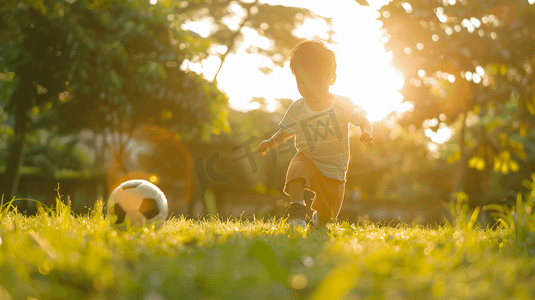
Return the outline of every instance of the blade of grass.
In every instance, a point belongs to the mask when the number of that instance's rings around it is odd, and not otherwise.
[[[477,220],[477,218],[481,209],[480,206],[477,206],[471,216],[468,223],[468,228],[471,229],[472,229]]]

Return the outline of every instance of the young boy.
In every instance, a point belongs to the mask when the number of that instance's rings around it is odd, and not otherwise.
[[[305,202],[302,197],[305,188],[314,192],[315,196],[311,206],[313,211],[312,220],[314,226],[325,226],[330,219],[338,216],[344,197],[346,176],[349,160],[349,122],[360,127],[362,132],[360,142],[373,145],[371,122],[365,118],[366,112],[348,98],[329,93],[329,86],[335,83],[336,75],[336,62],[334,53],[326,47],[323,42],[315,40],[301,42],[291,50],[289,56],[291,69],[296,79],[298,89],[303,98],[293,102],[288,109],[279,124],[279,130],[270,139],[262,141],[258,147],[259,152],[264,156],[268,150],[276,147],[285,141],[295,136],[295,146],[298,151],[289,164],[283,192],[290,196],[291,202],[285,214],[292,229],[298,226],[305,228]]]

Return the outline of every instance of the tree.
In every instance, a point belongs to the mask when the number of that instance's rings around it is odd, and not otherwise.
[[[199,130],[204,131],[225,130],[227,99],[215,86],[198,75],[179,68],[184,59],[204,55],[210,42],[192,33],[178,30],[180,23],[173,23],[169,18],[172,8],[161,5],[153,6],[143,1],[127,1],[57,3],[37,0],[26,4],[10,2],[2,5],[2,40],[1,56],[9,71],[15,74],[14,84],[11,88],[13,94],[3,94],[3,100],[9,101],[7,108],[15,112],[15,137],[11,147],[3,188],[5,194],[8,198],[14,193],[23,159],[25,135],[29,128],[29,110],[51,106],[55,107],[44,120],[54,125],[63,124],[64,132],[72,132],[86,127],[101,132],[106,131],[114,136],[116,156],[119,162],[128,139],[139,123],[174,123],[183,131]]]
[[[22,3],[4,3],[0,8],[2,12],[0,27],[0,52],[3,64],[16,75],[11,84],[2,84],[2,101],[8,101],[6,108],[9,112],[13,112],[15,121],[13,141],[11,145],[2,187],[5,196],[10,199],[17,186],[23,161],[26,134],[29,127],[29,113],[33,107],[44,106],[48,103],[55,103],[59,102],[57,95],[64,90],[67,79],[66,72],[69,66],[70,59],[64,55],[70,51],[69,46],[66,42],[68,37],[63,32],[55,30],[58,19],[45,16],[47,9],[42,1],[36,1],[29,4]]]
[[[13,129],[9,125],[5,123],[8,117],[7,112],[6,114],[4,110],[0,105],[0,124],[1,122],[0,129],[0,159],[6,161],[7,157],[6,153],[9,145],[8,145],[7,141],[12,138],[13,133]]]
[[[392,64],[402,72],[406,83],[401,92],[407,102],[414,104],[414,111],[405,115],[400,121],[403,126],[414,125],[418,127],[427,126],[435,131],[444,126],[458,124],[460,132],[458,138],[458,150],[449,160],[459,160],[454,191],[463,191],[466,186],[469,166],[489,173],[493,165],[507,166],[503,170],[519,169],[516,160],[526,159],[526,155],[521,142],[513,137],[515,133],[525,137],[530,127],[534,125],[532,120],[535,113],[533,75],[535,64],[533,60],[535,9],[526,1],[457,1],[446,1],[393,1],[380,9],[380,19],[383,23],[385,48],[393,54]],[[486,117],[491,118],[505,111],[511,112],[508,118],[495,122],[477,122]],[[507,108],[511,104],[515,106],[514,111]],[[468,134],[471,139],[467,144]]]

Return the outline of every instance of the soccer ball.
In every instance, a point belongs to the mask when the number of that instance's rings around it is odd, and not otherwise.
[[[155,229],[160,228],[167,217],[168,213],[168,207],[167,200],[163,192],[155,185],[145,180],[137,179],[124,182],[114,189],[108,198],[107,207],[108,215],[118,215],[115,224],[123,224],[128,218],[131,226],[136,226],[149,225],[155,222]]]

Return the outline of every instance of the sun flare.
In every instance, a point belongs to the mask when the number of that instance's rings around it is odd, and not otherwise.
[[[337,54],[337,81],[332,87],[331,92],[348,96],[356,103],[368,111],[368,118],[372,121],[382,120],[389,112],[396,110],[402,111],[406,109],[401,103],[404,97],[397,92],[402,88],[404,81],[401,76],[393,67],[388,64],[391,59],[391,54],[385,51],[380,40],[382,35],[381,22],[377,20],[378,12],[372,8],[359,6],[353,1],[349,3],[342,1],[338,1],[342,7],[333,16],[333,29],[336,33],[333,38],[336,44],[329,46]]]
[[[287,0],[283,1],[272,0],[268,3],[304,7],[321,16],[332,18],[334,44],[327,45],[336,53],[337,63],[337,79],[330,92],[349,97],[368,112],[368,118],[372,121],[380,120],[393,111],[405,111],[411,107],[403,102],[403,96],[398,92],[405,83],[400,74],[388,64],[392,55],[385,51],[380,40],[382,36],[381,22],[377,20],[378,16],[377,7],[362,7],[352,0],[332,0],[327,7],[324,1],[312,0],[304,2]],[[296,100],[300,98],[294,78],[286,62],[285,68],[274,67],[272,73],[267,75],[259,71],[257,67],[266,66],[272,67],[271,59],[246,53],[242,48],[234,54],[228,55],[218,77],[219,87],[228,94],[231,107],[240,110],[250,110],[258,107],[258,103],[249,103],[253,97],[267,98],[268,110],[276,110],[276,99],[285,98]],[[300,38],[325,38],[329,29],[323,20],[305,20],[304,24],[293,32]],[[199,73],[203,73],[208,79],[212,79],[221,61],[214,54],[202,63],[190,63],[189,68]],[[245,45],[268,47],[265,43],[265,38],[261,37],[254,31],[243,31]],[[197,24],[187,24],[186,28],[204,33],[210,30],[210,24],[205,22]]]

